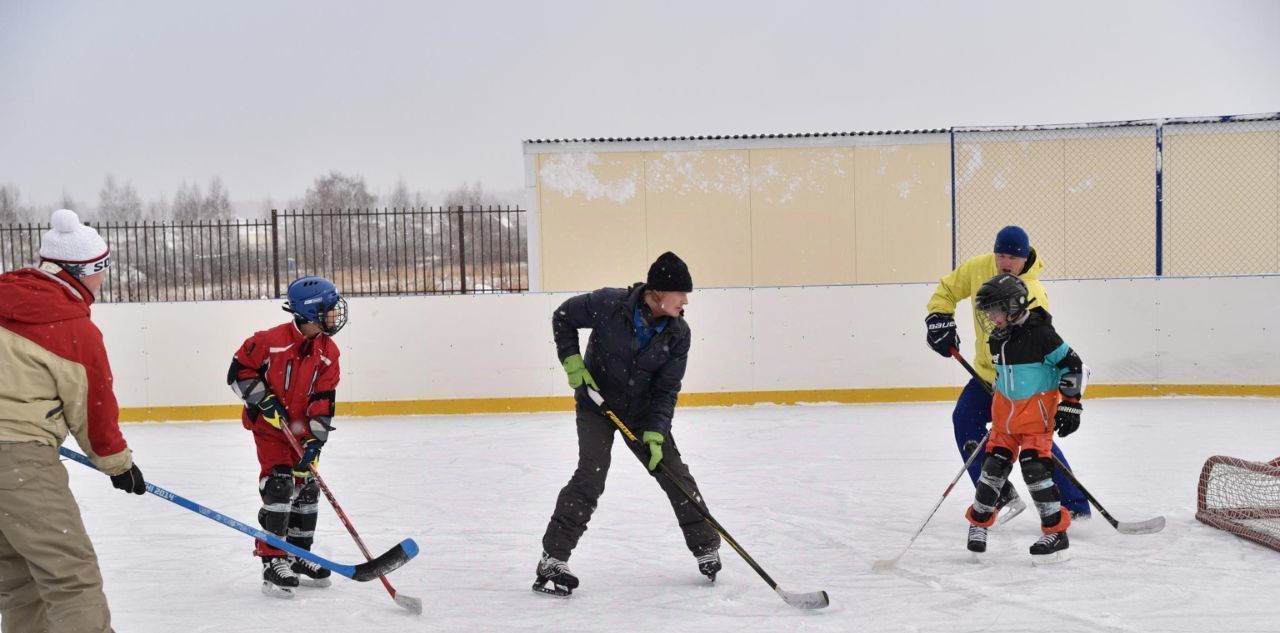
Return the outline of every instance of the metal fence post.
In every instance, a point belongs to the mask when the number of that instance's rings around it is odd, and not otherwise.
[[[276,209],[271,209],[272,256],[274,293],[275,298],[280,298],[280,259],[278,253],[278,217]]]
[[[465,221],[465,217],[463,213],[463,208],[460,204],[458,208],[458,233],[459,255],[460,283],[460,292],[466,294],[466,261],[465,238],[465,231],[464,227]]]

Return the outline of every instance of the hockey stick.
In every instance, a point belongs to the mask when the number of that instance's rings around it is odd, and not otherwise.
[[[351,535],[360,550],[366,559],[372,560],[370,553],[352,523],[335,498],[330,489],[324,481],[314,463],[308,465],[312,475],[315,479],[343,524]],[[399,593],[391,584],[385,576],[379,576],[380,580],[396,604],[416,614],[422,614],[422,604],[421,599]],[[304,450],[286,421],[281,427],[286,438],[299,459],[303,456]]]
[[[1126,522],[1117,520],[1107,511],[1057,456],[1051,454],[1055,464],[1074,485],[1084,494],[1087,499],[1118,532],[1131,535],[1157,533],[1165,527],[1165,518],[1160,516],[1137,522]],[[959,354],[958,350],[952,349],[952,355],[970,374],[974,378],[980,382],[989,394],[994,392],[992,386],[980,377],[969,363]]]
[[[276,536],[250,526],[153,484],[147,481],[146,488],[148,492],[222,524],[270,544],[293,555],[310,561],[356,581],[365,582],[394,571],[408,562],[418,554],[418,547],[414,539],[406,539],[386,552],[370,561],[355,565],[346,565],[331,561],[295,546]],[[95,470],[96,466],[85,456],[61,446],[58,451],[64,456]]]
[[[921,523],[904,548],[894,558],[873,561],[872,569],[876,571],[886,571],[894,569],[901,558],[909,549],[938,510],[946,498],[980,453],[990,435],[989,430],[972,450],[961,469],[946,488],[930,512]]]
[[[664,462],[659,462],[657,472],[665,477],[678,488],[696,510],[716,531],[788,605],[802,609],[818,609],[826,607],[830,604],[827,592],[794,593],[783,590],[737,542],[728,534],[724,527],[715,520],[704,506],[700,496],[692,492],[670,473]],[[618,416],[605,403],[599,393],[591,389],[587,389],[589,396],[607,417],[615,424],[622,433],[632,451],[638,454],[641,446],[639,440]]]

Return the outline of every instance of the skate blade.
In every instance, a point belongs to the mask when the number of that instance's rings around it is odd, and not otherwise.
[[[1000,527],[1020,514],[1027,508],[1026,503],[1018,499],[1006,505],[1001,511],[996,521],[992,527]]]
[[[1071,558],[1069,550],[1062,550],[1051,554],[1041,555],[1032,555],[1032,562],[1034,566],[1041,566],[1057,564],[1068,561]]]
[[[300,575],[299,576],[299,582],[300,586],[303,586],[317,588],[326,588],[331,586],[332,582],[330,578],[312,578]]]
[[[572,589],[564,586],[551,583],[548,588],[547,582],[535,582],[531,587],[534,592],[560,598],[566,598],[570,597],[572,593]]]
[[[275,585],[269,582],[263,581],[262,586],[262,593],[267,596],[282,599],[291,599],[295,596],[293,588]]]

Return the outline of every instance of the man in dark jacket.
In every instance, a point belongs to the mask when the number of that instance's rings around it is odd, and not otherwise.
[[[671,430],[672,417],[686,367],[691,335],[682,313],[693,284],[687,265],[673,253],[665,252],[650,267],[646,283],[638,283],[627,289],[604,288],[568,299],[554,312],[552,320],[557,350],[571,387],[575,389],[579,459],[576,471],[561,492],[543,538],[543,553],[537,569],[536,591],[567,596],[579,583],[565,563],[585,530],[604,488],[616,427],[591,400],[586,389],[597,389],[606,403],[641,440],[643,447],[635,454],[652,473],[661,464],[701,501],[695,482],[677,449]],[[671,503],[689,548],[696,558],[700,572],[712,579],[721,568],[718,552],[720,537],[676,486],[665,477],[655,477]],[[578,329],[592,329],[584,357],[579,350]]]

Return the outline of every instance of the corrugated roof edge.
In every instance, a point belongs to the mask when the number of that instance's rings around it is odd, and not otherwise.
[[[620,137],[569,139],[527,139],[522,142],[528,144],[555,144],[612,142],[616,143],[637,142],[675,141],[734,140],[792,138],[810,138],[922,134],[949,133],[949,128],[935,129],[872,131],[838,132],[788,133],[684,136],[640,137]]]

